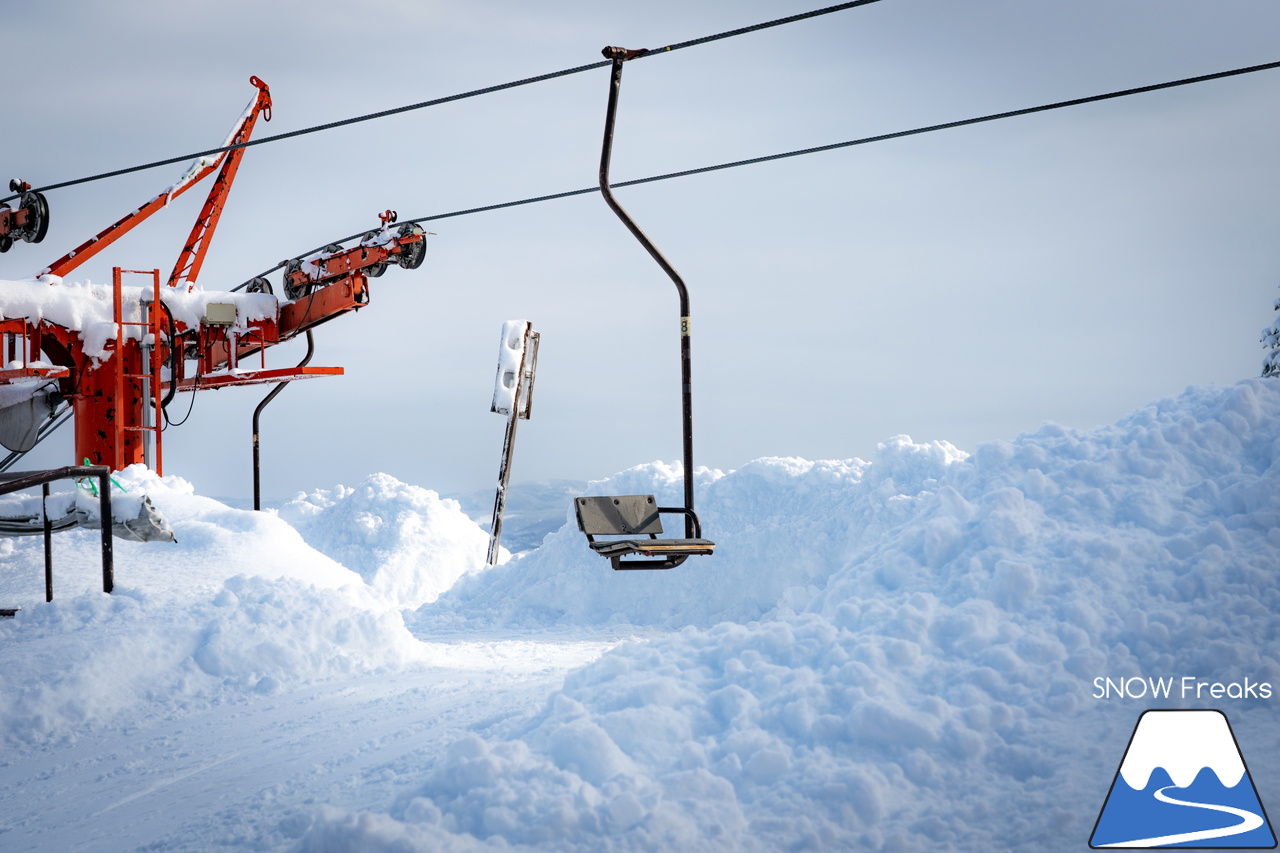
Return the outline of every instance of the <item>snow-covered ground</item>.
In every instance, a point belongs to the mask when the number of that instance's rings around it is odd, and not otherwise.
[[[1220,708],[1228,715],[1263,804],[1280,802],[1280,615],[1280,378],[1201,388],[1145,406],[1114,425],[1087,432],[1054,426],[964,452],[946,443],[887,439],[871,460],[756,459],[733,471],[697,471],[699,515],[718,552],[666,573],[612,573],[568,522],[532,550],[485,570],[485,535],[457,503],[383,475],[298,496],[273,514],[238,510],[199,495],[184,481],[131,469],[116,479],[132,494],[145,491],[173,524],[177,543],[116,543],[116,593],[100,593],[96,532],[76,531],[55,538],[55,602],[44,604],[40,539],[0,540],[0,607],[23,607],[0,625],[0,848],[7,850],[437,851],[442,850],[1083,850],[1139,713],[1150,707]],[[654,462],[588,485],[591,493],[652,493],[678,502],[680,470]],[[1094,679],[1175,678],[1171,697],[1098,697]]]

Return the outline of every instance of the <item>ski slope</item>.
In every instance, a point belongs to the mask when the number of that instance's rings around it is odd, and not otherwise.
[[[55,539],[55,602],[45,605],[39,538],[0,541],[0,605],[24,608],[0,626],[0,844],[6,850],[438,851],[443,850],[1083,850],[1145,700],[1094,697],[1094,678],[1141,676],[1280,683],[1280,379],[1189,389],[1094,431],[1056,427],[971,448],[892,437],[868,460],[756,459],[732,471],[698,470],[698,511],[718,553],[665,573],[612,573],[567,522],[532,550],[484,568],[485,535],[454,501],[384,475],[300,495],[272,514],[236,510],[199,494],[190,483],[131,468],[117,479],[132,493],[145,491],[175,526],[176,544],[117,543],[117,592],[100,593],[95,533],[81,530]],[[1220,707],[1229,717],[1264,805],[1280,796],[1280,718],[1271,699],[1174,697],[1164,707]],[[590,493],[645,493],[678,501],[680,468],[655,461],[589,485]]]

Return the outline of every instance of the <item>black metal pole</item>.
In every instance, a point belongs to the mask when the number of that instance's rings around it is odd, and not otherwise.
[[[694,509],[690,341],[690,312],[687,288],[677,272],[631,218],[614,197],[609,186],[609,168],[623,63],[645,53],[645,50],[629,50],[618,47],[605,47],[602,52],[605,58],[612,60],[611,79],[599,173],[600,189],[607,204],[670,278],[678,290],[680,305],[681,374],[682,380],[682,427],[685,509]],[[685,516],[685,538],[693,538],[692,520]]]
[[[53,601],[53,580],[51,547],[52,543],[52,526],[48,513],[47,502],[50,492],[49,483],[42,483],[42,504],[45,569],[46,602]]]
[[[112,593],[114,585],[114,572],[112,534],[112,522],[111,499],[110,493],[111,485],[109,470],[105,469],[97,475],[100,489],[101,541],[103,581],[103,590],[107,593]]]
[[[255,409],[252,418],[253,495],[253,507],[255,511],[260,511],[261,507],[260,498],[260,455],[259,422],[260,416],[265,407],[290,383],[283,381],[274,387]],[[306,354],[297,367],[301,368],[308,364],[314,353],[314,340],[312,330],[306,330],[306,337],[308,346]]]

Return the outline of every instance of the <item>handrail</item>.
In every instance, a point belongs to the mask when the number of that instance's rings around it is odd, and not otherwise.
[[[28,472],[0,473],[0,495],[38,486],[46,486],[45,492],[47,496],[47,484],[56,480],[92,477],[97,478],[101,520],[101,549],[104,593],[112,593],[114,585],[114,563],[113,559],[110,467],[103,465],[84,465]],[[51,555],[48,517],[45,513],[46,601],[52,601]]]

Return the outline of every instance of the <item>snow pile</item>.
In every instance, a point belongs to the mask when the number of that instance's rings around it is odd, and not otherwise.
[[[463,513],[457,501],[441,498],[433,491],[405,484],[386,474],[374,474],[353,488],[341,486],[298,495],[280,509],[280,516],[298,529],[309,545],[359,574],[379,598],[399,608],[414,608],[434,600],[462,575],[484,569],[489,537]]]
[[[6,740],[33,741],[74,736],[74,732],[109,724],[125,711],[131,717],[165,715],[184,709],[324,678],[404,666],[423,657],[423,648],[405,629],[399,614],[373,599],[358,575],[309,547],[293,529],[275,516],[233,509],[194,494],[189,484],[176,477],[160,478],[138,465],[114,477],[136,501],[145,492],[175,526],[177,544],[115,542],[116,583],[113,595],[102,594],[98,531],[74,530],[54,540],[54,602],[43,604],[43,552],[40,537],[3,540],[0,556],[0,601],[23,608],[13,620],[0,620],[0,732]]]
[[[48,515],[55,531],[77,524],[87,529],[99,529],[101,524],[101,504],[97,477],[85,477],[74,481],[72,489],[51,493],[46,502],[37,491],[13,492],[0,496],[0,519],[8,523],[7,530],[21,530],[23,535],[39,535],[42,530],[44,513]],[[140,464],[110,479],[113,489],[111,509],[112,526],[116,536],[137,541],[173,541],[172,531],[162,514],[158,514],[146,494],[148,484],[159,480]]]
[[[433,606],[424,609],[419,618],[427,623],[446,617],[472,622],[532,626],[624,623],[668,627],[757,619],[783,602],[799,607],[810,599],[834,569],[851,558],[863,541],[904,520],[911,504],[907,497],[927,488],[967,455],[944,441],[917,445],[901,435],[881,444],[871,463],[855,460],[812,462],[796,458],[760,458],[727,475],[703,468],[696,471],[697,508],[705,537],[717,542],[715,557],[694,557],[672,572],[613,572],[607,561],[591,552],[573,520],[570,502],[565,502],[566,524],[535,551],[477,577],[463,579]],[[590,484],[586,494],[656,494],[659,505],[681,505],[683,484],[681,467],[654,462]],[[673,535],[682,535],[679,516],[663,516],[664,530]]]
[[[115,722],[120,715],[130,718],[161,716],[255,693],[266,694],[318,679],[397,668],[422,657],[397,614],[370,609],[348,594],[287,579],[274,580],[238,575],[229,578],[211,599],[197,599],[181,608],[165,603],[132,586],[117,586],[113,594],[80,594],[20,613],[11,623],[0,625],[1,657],[7,688],[0,696],[0,728],[7,740],[30,741],[67,737]]]
[[[376,812],[353,794],[305,819],[289,808],[267,850],[296,840],[295,851],[564,850],[568,851],[858,849],[890,851],[1076,849],[1084,846],[1138,713],[1148,707],[1226,707],[1262,793],[1280,787],[1280,766],[1273,761],[1280,679],[1280,379],[1258,379],[1159,401],[1106,428],[1083,432],[1054,426],[966,454],[943,442],[885,441],[871,460],[758,459],[733,472],[697,471],[699,515],[718,552],[666,573],[612,572],[569,522],[535,551],[481,572],[486,537],[453,502],[378,474],[360,484],[300,495],[277,515],[235,510],[194,494],[189,484],[135,467],[116,477],[129,495],[146,494],[175,526],[176,545],[117,543],[117,592],[101,594],[96,532],[74,531],[55,539],[55,603],[44,605],[39,537],[0,541],[0,602],[24,606],[16,619],[0,621],[0,736],[28,751],[87,732],[280,694],[315,681],[377,673],[400,675],[444,652],[441,636],[521,635],[555,642],[558,631],[640,626],[652,639],[620,646],[570,674],[543,702],[490,710],[451,744],[353,769],[354,788],[388,771],[403,793]],[[1095,678],[1269,684],[1271,693],[1100,700]],[[656,493],[663,504],[679,503],[680,470],[655,462],[590,485],[592,493]]]
[[[1280,552],[1280,382],[1254,379],[1229,388],[1196,388],[1146,407],[1111,427],[1085,432],[1048,425],[1035,434],[983,445],[967,460],[947,446],[888,442],[872,464],[764,460],[727,475],[701,472],[700,512],[707,535],[724,543],[717,555],[637,583],[593,555],[573,556],[561,531],[534,555],[472,579],[419,614],[420,626],[462,619],[479,622],[489,610],[517,623],[623,619],[703,623],[649,642],[621,647],[569,676],[540,712],[506,738],[468,737],[456,743],[386,815],[326,809],[298,846],[302,851],[551,848],[559,850],[1054,849],[1083,847],[1141,704],[1097,700],[1094,678],[1140,676],[1280,684],[1280,594],[1273,580]],[[1265,698],[1231,699],[1236,731],[1275,732],[1276,713]],[[620,493],[670,490],[676,472],[653,466],[627,472],[608,486]],[[1254,772],[1263,791],[1280,782],[1280,768],[1265,761]],[[704,627],[707,620],[755,611],[764,619]],[[1164,706],[1204,707],[1206,699],[1174,694]],[[566,560],[559,582],[541,560]],[[781,590],[770,613],[765,591]],[[579,570],[589,563],[600,582]]]

